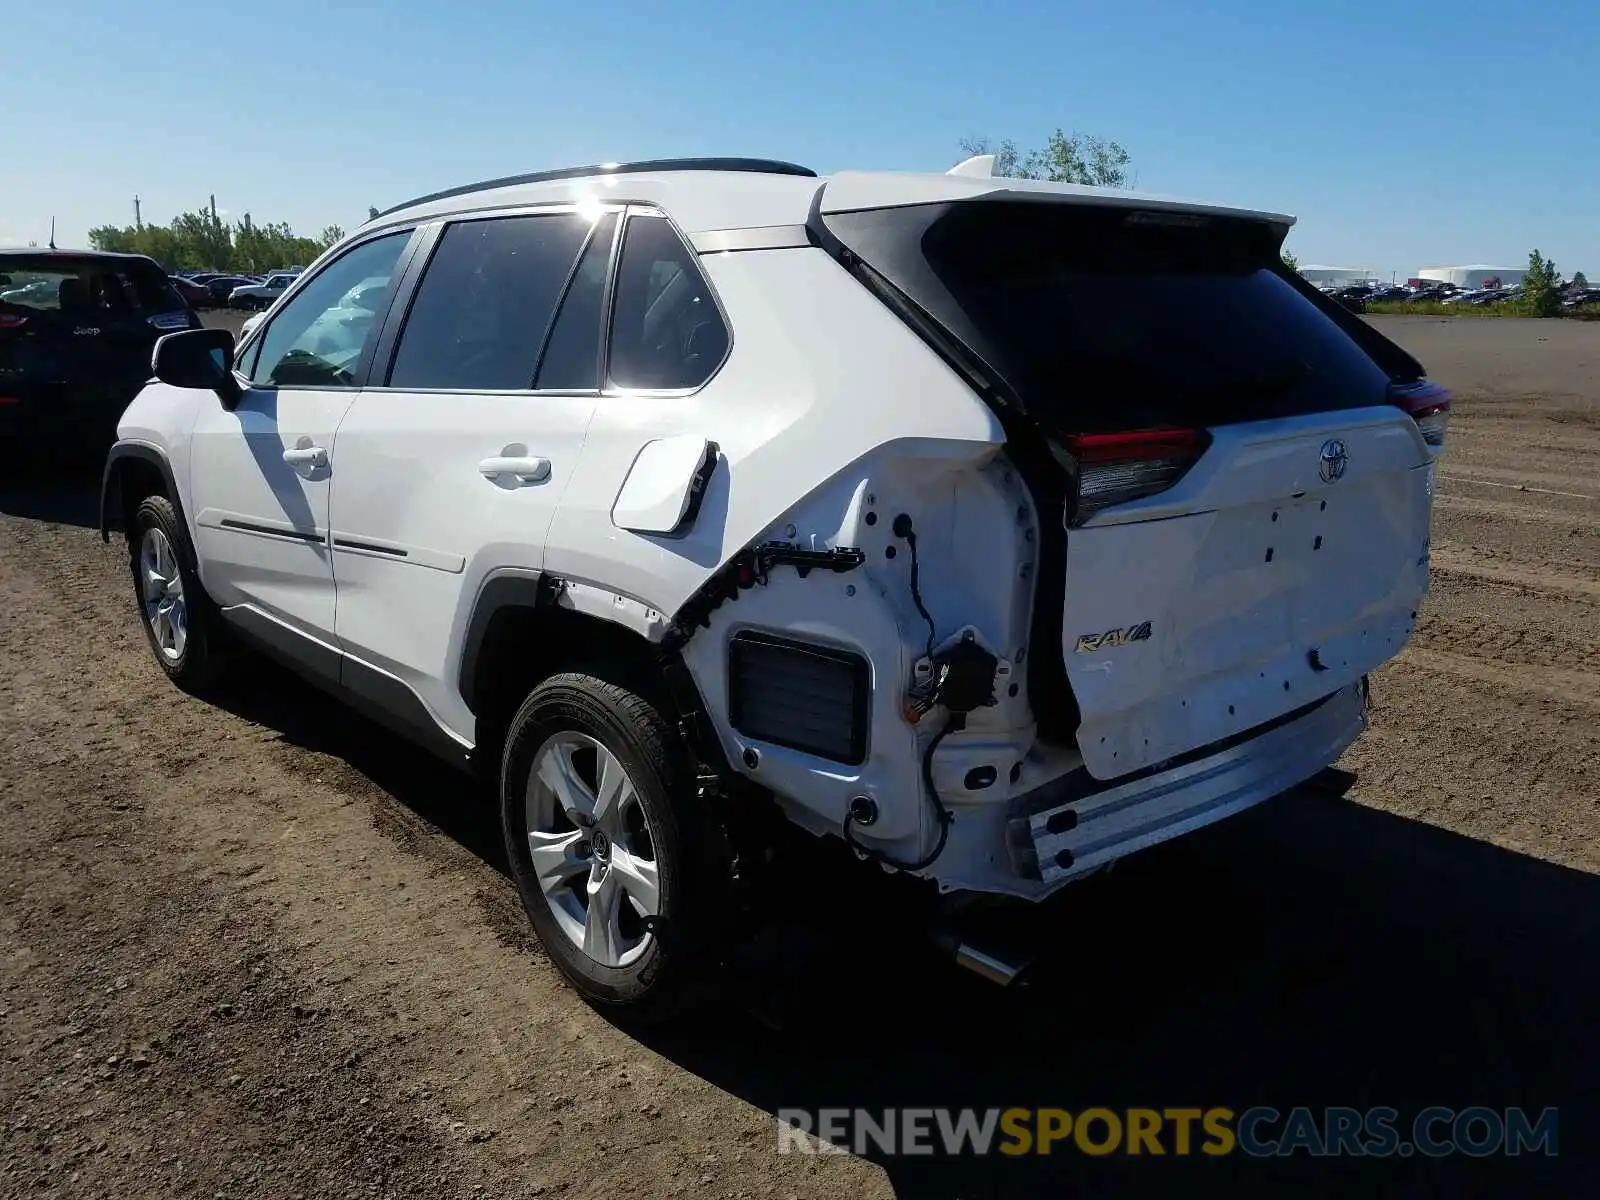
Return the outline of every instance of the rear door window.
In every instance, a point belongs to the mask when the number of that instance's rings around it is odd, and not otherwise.
[[[0,270],[9,280],[0,284],[0,306],[14,311],[55,312],[74,318],[114,319],[118,317],[141,318],[187,308],[165,275],[153,263],[137,259],[105,259],[89,257],[23,255],[0,258]]]
[[[539,367],[535,385],[539,390],[595,390],[599,387],[601,337],[604,318],[604,297],[617,217],[609,213],[596,226],[562,301]]]
[[[609,380],[617,387],[652,390],[679,390],[700,387],[719,368],[729,349],[730,335],[693,254],[664,217],[635,214],[626,224],[618,270],[609,347]]]
[[[559,300],[591,228],[591,222],[576,213],[555,213],[457,222],[446,227],[419,286],[398,343],[387,386],[406,389],[531,390],[538,359]]]
[[[1234,218],[1149,212],[1097,205],[983,201],[831,215],[827,225],[871,266],[1002,377],[1038,420],[1060,433],[1166,426],[1201,426],[1382,403],[1388,376],[1336,322],[1276,270],[1277,240],[1266,224]]]

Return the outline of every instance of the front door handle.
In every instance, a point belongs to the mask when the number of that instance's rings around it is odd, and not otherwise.
[[[551,465],[549,459],[530,456],[494,457],[483,459],[478,465],[480,473],[491,480],[514,477],[522,483],[540,483],[550,476]]]
[[[329,460],[328,452],[324,447],[314,446],[300,446],[283,450],[282,457],[284,462],[293,467],[309,467],[315,469],[327,467]]]

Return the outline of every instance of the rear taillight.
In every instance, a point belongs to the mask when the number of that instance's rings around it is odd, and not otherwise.
[[[1390,401],[1408,412],[1415,421],[1424,440],[1429,446],[1438,449],[1444,447],[1450,412],[1450,394],[1447,389],[1429,380],[1419,380],[1413,382],[1390,384]]]
[[[1068,521],[1077,526],[1104,508],[1157,494],[1170,488],[1199,460],[1210,440],[1205,431],[1185,429],[1156,429],[1114,433],[1073,435],[1064,439],[1063,446],[1071,461],[1067,465],[1076,477],[1075,495],[1069,508]]]
[[[15,329],[25,325],[28,319],[27,317],[14,314],[0,313],[0,329]]]

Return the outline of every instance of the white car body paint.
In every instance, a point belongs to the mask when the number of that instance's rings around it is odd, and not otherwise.
[[[677,614],[744,550],[767,543],[862,553],[862,565],[841,573],[783,567],[709,613],[681,650],[728,764],[766,789],[791,820],[819,835],[838,835],[854,799],[871,799],[878,818],[852,832],[857,843],[903,862],[927,854],[940,832],[921,766],[944,717],[908,718],[908,692],[931,640],[938,651],[967,636],[996,658],[995,699],[942,741],[928,766],[940,801],[955,816],[947,847],[923,873],[941,886],[1037,899],[1098,865],[1282,792],[1334,760],[1365,725],[1362,677],[1401,649],[1426,586],[1432,454],[1407,414],[1391,406],[1218,426],[1201,461],[1169,490],[1102,511],[1067,534],[1066,598],[1059,638],[1082,720],[1075,745],[1045,745],[1026,683],[1040,538],[1046,521],[1006,451],[1002,423],[962,376],[803,230],[812,213],[1004,197],[1245,217],[1286,228],[1283,215],[987,176],[963,174],[801,176],[660,171],[512,185],[414,206],[370,221],[355,237],[475,210],[602,201],[659,207],[693,246],[732,336],[728,357],[705,385],[689,391],[534,395],[386,389],[277,393],[274,407],[225,412],[213,396],[151,384],[123,415],[121,438],[158,448],[170,464],[196,539],[202,582],[222,606],[250,606],[402,684],[455,744],[473,741],[476,721],[457,683],[475,604],[500,572],[559,580],[558,604],[663,643]],[[743,631],[771,632],[858,654],[871,666],[864,761],[850,765],[740,734],[730,717],[730,639]],[[331,452],[324,476],[285,467],[280,454],[307,439]],[[1349,447],[1348,474],[1332,483],[1318,478],[1318,449],[1332,437]],[[708,442],[719,451],[692,523],[678,530]],[[1076,640],[1149,623],[1149,635],[1079,654]],[[912,597],[909,543],[892,531],[900,513],[913,518],[922,609]],[[482,464],[494,458],[540,460],[540,473],[485,475]],[[1098,782],[1066,829],[1064,792]],[[269,322],[338,249],[331,250],[260,320]],[[222,533],[229,518],[260,526],[250,537]],[[732,251],[739,230],[764,231]]]
[[[248,389],[235,410],[229,412],[214,400],[201,406],[193,430],[193,450],[189,470],[195,545],[202,581],[213,600],[224,609],[242,604],[300,629],[323,642],[335,642],[332,558],[328,546],[332,469],[298,467],[284,460],[286,450],[333,447],[334,436],[355,394],[324,389]]]
[[[442,725],[469,742],[476,722],[459,691],[455,669],[478,590],[487,575],[504,568],[538,571],[544,567],[546,537],[564,494],[572,488],[596,402],[592,397],[458,394],[370,388],[359,396],[340,428],[334,460],[339,486],[333,514],[333,569],[338,581],[338,636],[343,649],[408,684]],[[484,459],[530,457],[544,458],[551,465],[545,477],[528,481],[511,474],[488,478],[479,469]],[[418,570],[419,554],[462,561],[456,571]],[[389,545],[401,553],[361,553],[349,543]]]
[[[612,509],[612,521],[619,529],[640,534],[671,534],[682,524],[695,497],[695,486],[713,446],[705,437],[690,434],[651,441],[642,448],[629,471]]]
[[[1063,654],[1083,718],[1078,740],[1093,775],[1108,779],[1254,727],[1303,702],[1353,683],[1397,653],[1410,634],[1419,597],[1427,586],[1426,554],[1429,528],[1428,453],[1411,419],[1394,407],[1384,407],[1220,426],[1200,463],[1169,491],[1100,515],[1068,535],[1068,577],[1095,580],[1097,587],[1069,589],[1063,627]],[[1105,652],[1076,652],[1077,638],[1150,621],[1152,636]],[[1349,474],[1331,485],[1318,478],[1319,447],[1336,436],[1349,446]],[[1311,647],[1323,668],[1306,671]]]

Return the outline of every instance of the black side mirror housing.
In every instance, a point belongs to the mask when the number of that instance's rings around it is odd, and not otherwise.
[[[205,328],[167,334],[156,341],[152,357],[152,368],[157,379],[174,387],[212,390],[217,394],[224,407],[230,410],[236,406],[242,393],[233,371],[235,340],[232,332],[225,329]]]

